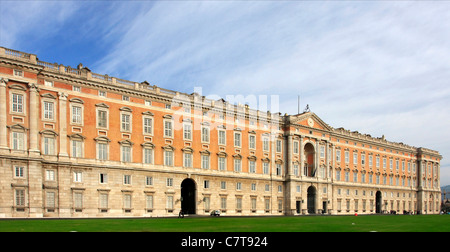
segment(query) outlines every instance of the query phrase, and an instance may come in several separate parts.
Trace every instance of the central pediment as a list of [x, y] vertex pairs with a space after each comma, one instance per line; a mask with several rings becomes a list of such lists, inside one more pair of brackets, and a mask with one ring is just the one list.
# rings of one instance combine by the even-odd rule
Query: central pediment
[[315, 113], [311, 112], [306, 112], [304, 113], [290, 116], [290, 122], [291, 124], [295, 124], [307, 127], [317, 129], [331, 131], [333, 127], [331, 127], [318, 117]]

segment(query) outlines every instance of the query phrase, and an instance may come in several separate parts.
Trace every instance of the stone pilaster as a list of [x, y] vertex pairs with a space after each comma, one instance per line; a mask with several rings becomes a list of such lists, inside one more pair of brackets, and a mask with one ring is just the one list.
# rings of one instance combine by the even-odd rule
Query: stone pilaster
[[67, 97], [68, 97], [66, 93], [60, 92], [58, 93], [59, 97], [59, 138], [60, 142], [59, 147], [59, 153], [58, 155], [60, 159], [63, 158], [68, 157], [67, 148]]
[[8, 81], [8, 79], [2, 78], [0, 80], [0, 152], [5, 151], [3, 150], [8, 150], [7, 137], [7, 114], [10, 114], [7, 112], [6, 99], [6, 85]]
[[28, 84], [30, 91], [30, 102], [29, 125], [30, 129], [29, 131], [30, 135], [29, 139], [30, 143], [29, 154], [31, 156], [35, 156], [35, 157], [40, 155], [40, 152], [38, 143], [39, 127], [38, 129], [39, 111], [39, 101], [38, 96], [39, 90], [36, 84], [32, 83]]

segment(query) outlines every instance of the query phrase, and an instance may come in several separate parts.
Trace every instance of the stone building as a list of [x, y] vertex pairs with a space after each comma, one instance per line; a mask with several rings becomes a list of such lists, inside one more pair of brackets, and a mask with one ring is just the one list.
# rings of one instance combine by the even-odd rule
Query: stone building
[[169, 90], [144, 82], [138, 83], [92, 72], [81, 64], [76, 68], [41, 61], [33, 54], [0, 47], [0, 217], [77, 217], [174, 216], [181, 210], [188, 214], [207, 215], [213, 210], [219, 210], [225, 215], [275, 215], [332, 214], [372, 214], [385, 212], [435, 214], [439, 212], [440, 200], [439, 176], [441, 155], [437, 151], [390, 142], [385, 139], [329, 126], [315, 114], [309, 111], [296, 115], [284, 115], [256, 110], [246, 105], [232, 104], [222, 99], [212, 100], [197, 93], [187, 94]]

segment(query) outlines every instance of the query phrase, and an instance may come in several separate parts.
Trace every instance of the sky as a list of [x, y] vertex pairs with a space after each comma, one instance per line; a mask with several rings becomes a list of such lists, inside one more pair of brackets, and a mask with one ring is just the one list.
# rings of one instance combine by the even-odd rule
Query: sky
[[441, 185], [450, 185], [450, 1], [19, 1], [0, 0], [0, 46], [36, 54], [40, 60], [75, 67], [80, 63], [97, 73], [138, 82], [148, 81], [152, 85], [191, 94], [195, 87], [201, 87], [203, 96], [214, 95], [225, 98], [230, 95], [278, 97], [280, 113], [298, 114], [298, 95], [302, 112], [307, 103], [311, 110], [332, 127], [341, 127], [377, 137], [385, 136], [388, 141], [401, 142], [413, 146], [438, 150], [443, 157], [441, 164]]

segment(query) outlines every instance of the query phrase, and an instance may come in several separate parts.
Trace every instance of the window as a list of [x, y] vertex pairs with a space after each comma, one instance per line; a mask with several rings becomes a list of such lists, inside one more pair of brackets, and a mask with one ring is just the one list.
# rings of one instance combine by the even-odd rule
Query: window
[[269, 151], [270, 147], [269, 146], [269, 138], [267, 137], [263, 137], [263, 151], [267, 151], [265, 152]]
[[192, 140], [192, 124], [190, 123], [184, 123], [183, 126], [183, 136], [184, 140]]
[[208, 155], [201, 155], [202, 159], [202, 168], [205, 169], [209, 169], [210, 167], [210, 156]]
[[121, 145], [121, 161], [124, 162], [131, 162], [131, 146], [127, 145]]
[[81, 92], [81, 87], [75, 86], [73, 86], [73, 91], [77, 92]]
[[15, 174], [15, 178], [24, 178], [24, 167], [22, 166], [14, 166], [15, 173], [13, 174]]
[[131, 211], [132, 203], [132, 195], [130, 194], [124, 194], [123, 197], [124, 202], [122, 203], [124, 204], [123, 207], [125, 211], [125, 212], [129, 212]]
[[123, 184], [126, 185], [131, 185], [131, 175], [124, 175], [123, 180]]
[[143, 152], [144, 156], [144, 163], [147, 164], [152, 164], [153, 162], [153, 149], [148, 148], [144, 148], [144, 154]]
[[101, 109], [103, 110], [98, 109], [97, 112], [97, 126], [100, 128], [107, 128], [108, 122], [108, 112], [109, 111]]
[[210, 181], [208, 180], [204, 180], [204, 189], [209, 189], [210, 185]]
[[171, 137], [173, 136], [173, 132], [172, 121], [170, 120], [164, 120], [164, 137]]
[[237, 182], [236, 185], [236, 190], [242, 190], [242, 183], [241, 182]]
[[78, 157], [83, 157], [82, 148], [82, 141], [78, 140], [72, 140], [72, 157], [75, 157], [80, 158]]
[[53, 87], [54, 86], [52, 81], [44, 80], [44, 86]]
[[169, 150], [165, 150], [164, 153], [164, 165], [169, 166], [173, 166], [173, 151]]
[[52, 102], [44, 101], [44, 119], [51, 120], [55, 119], [54, 118], [54, 103]]
[[45, 177], [46, 175], [45, 180], [48, 181], [54, 181], [55, 179], [55, 170], [46, 170], [45, 173]]
[[226, 181], [221, 181], [221, 189], [225, 190], [226, 188]]
[[147, 211], [151, 211], [153, 208], [153, 195], [147, 195], [145, 196], [147, 203]]
[[203, 143], [209, 143], [209, 134], [210, 132], [209, 127], [202, 126], [202, 133], [201, 138]]
[[146, 176], [146, 185], [148, 186], [152, 186], [153, 184], [153, 177], [150, 176]]
[[173, 185], [173, 178], [167, 178], [166, 181], [166, 186], [168, 187], [172, 187]]
[[226, 145], [226, 131], [224, 130], [218, 130], [218, 144], [221, 145]]
[[25, 112], [24, 111], [23, 109], [24, 107], [24, 100], [23, 95], [19, 94], [12, 93], [12, 112], [21, 113]]
[[361, 164], [364, 165], [365, 165], [365, 154], [361, 154]]
[[49, 137], [45, 136], [44, 138], [43, 136], [43, 144], [44, 142], [43, 149], [43, 154], [46, 155], [55, 155], [55, 138], [53, 137]]
[[73, 197], [74, 203], [74, 208], [77, 209], [82, 209], [83, 207], [83, 194], [79, 192], [75, 192], [74, 195], [74, 199]]
[[280, 164], [276, 164], [276, 174], [277, 176], [281, 176], [282, 174], [282, 165]]
[[185, 151], [184, 156], [184, 163], [183, 161], [184, 167], [192, 167], [192, 153], [186, 153]]
[[218, 162], [219, 170], [221, 171], [225, 171], [226, 169], [226, 158], [224, 157], [220, 157], [218, 158]]
[[148, 100], [145, 100], [144, 104], [146, 105], [144, 106], [151, 106], [152, 105], [152, 101]]
[[358, 154], [357, 153], [353, 153], [353, 164], [356, 165], [357, 165], [358, 161], [357, 162], [358, 158]]
[[345, 151], [345, 163], [349, 163], [349, 152], [347, 151]]
[[15, 150], [22, 150], [26, 149], [24, 148], [25, 144], [24, 145], [25, 140], [25, 136], [23, 132], [16, 132], [14, 131], [10, 134], [12, 134], [12, 149]]
[[127, 132], [131, 131], [131, 115], [129, 114], [122, 114], [121, 117], [121, 130], [123, 131], [127, 131]]
[[263, 173], [265, 174], [269, 174], [269, 163], [267, 162], [263, 162]]
[[99, 89], [98, 94], [100, 97], [106, 97], [106, 92], [104, 91], [100, 91]]
[[293, 141], [293, 153], [295, 154], [299, 154], [299, 142], [297, 141]]
[[276, 140], [276, 152], [282, 152], [282, 140]]
[[320, 158], [325, 158], [325, 146], [320, 146]]
[[106, 193], [101, 193], [99, 196], [100, 203], [100, 207], [98, 208], [103, 209], [107, 209], [108, 207], [108, 194]]
[[250, 159], [249, 164], [249, 173], [256, 173], [256, 163], [255, 161], [251, 161]]
[[336, 160], [337, 162], [341, 162], [341, 151], [340, 150], [336, 150]]
[[241, 159], [234, 159], [234, 171], [237, 172], [241, 172]]
[[130, 97], [128, 96], [122, 95], [122, 100], [125, 101], [130, 101]]
[[108, 160], [108, 144], [104, 142], [98, 143], [97, 144], [97, 156], [99, 160]]
[[107, 174], [100, 173], [99, 176], [99, 182], [100, 184], [104, 184], [108, 183], [108, 178]]
[[241, 133], [239, 132], [235, 132], [234, 135], [234, 146], [237, 147], [241, 147]]
[[25, 190], [21, 189], [17, 189], [16, 191], [15, 189], [16, 201], [15, 199], [16, 206], [20, 206], [21, 207], [25, 206]]
[[48, 208], [54, 208], [55, 206], [55, 192], [47, 192], [46, 195], [46, 202], [45, 206]]
[[144, 128], [143, 126], [144, 130], [144, 134], [147, 134], [152, 135], [153, 133], [152, 128], [153, 130], [153, 121], [151, 117], [144, 117], [143, 120]]
[[82, 182], [82, 172], [78, 171], [74, 171], [73, 174], [73, 181], [76, 182]]
[[254, 135], [249, 135], [249, 148], [252, 149], [256, 149], [256, 136]]
[[14, 76], [23, 77], [24, 75], [22, 70], [13, 69], [15, 70], [13, 72]]
[[78, 106], [72, 106], [72, 123], [77, 124], [82, 124], [82, 107]]

